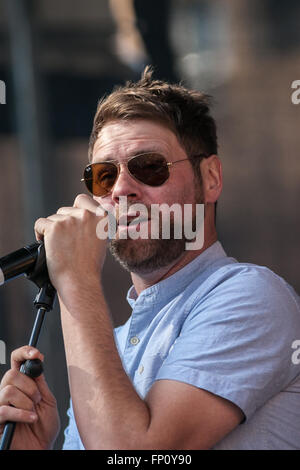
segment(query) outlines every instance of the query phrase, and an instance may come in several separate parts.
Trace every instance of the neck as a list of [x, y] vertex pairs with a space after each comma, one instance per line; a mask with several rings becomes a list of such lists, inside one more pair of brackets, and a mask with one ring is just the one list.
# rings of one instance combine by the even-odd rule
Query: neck
[[169, 277], [181, 269], [192, 261], [213, 244], [217, 241], [217, 234], [215, 231], [205, 242], [203, 246], [200, 250], [194, 250], [186, 251], [177, 259], [172, 263], [164, 267], [154, 271], [150, 273], [140, 273], [136, 272], [131, 274], [133, 284], [138, 296], [144, 290], [149, 287], [156, 284], [164, 279]]

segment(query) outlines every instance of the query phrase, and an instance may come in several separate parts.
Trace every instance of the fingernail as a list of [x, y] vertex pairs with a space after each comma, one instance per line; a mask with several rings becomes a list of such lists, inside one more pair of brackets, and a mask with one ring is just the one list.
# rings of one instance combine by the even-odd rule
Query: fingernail
[[32, 421], [36, 421], [37, 419], [37, 415], [35, 413], [31, 413], [33, 414], [30, 414], [30, 418]]

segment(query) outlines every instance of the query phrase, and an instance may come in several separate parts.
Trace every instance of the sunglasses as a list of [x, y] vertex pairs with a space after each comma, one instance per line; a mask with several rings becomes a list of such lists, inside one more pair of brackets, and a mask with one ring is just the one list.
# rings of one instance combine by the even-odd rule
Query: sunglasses
[[[190, 159], [186, 158], [172, 162], [168, 162], [165, 157], [157, 153], [149, 152], [131, 157], [125, 164], [130, 175], [137, 181], [149, 186], [155, 187], [163, 185], [168, 179], [170, 174], [170, 169], [174, 164]], [[84, 171], [84, 176], [81, 181], [85, 182], [88, 191], [95, 196], [101, 197], [107, 195], [112, 189], [119, 175], [121, 163], [113, 161], [105, 161], [89, 164]], [[206, 157], [206, 154], [200, 154], [196, 157]]]

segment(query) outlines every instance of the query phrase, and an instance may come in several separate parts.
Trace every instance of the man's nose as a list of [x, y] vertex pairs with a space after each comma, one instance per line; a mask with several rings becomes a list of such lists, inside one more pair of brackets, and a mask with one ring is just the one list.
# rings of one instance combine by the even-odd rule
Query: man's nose
[[137, 198], [141, 196], [141, 190], [140, 185], [130, 174], [128, 170], [125, 166], [121, 165], [119, 169], [119, 173], [116, 181], [112, 189], [111, 193], [111, 197], [114, 202], [118, 204], [120, 196], [124, 196], [132, 198]]

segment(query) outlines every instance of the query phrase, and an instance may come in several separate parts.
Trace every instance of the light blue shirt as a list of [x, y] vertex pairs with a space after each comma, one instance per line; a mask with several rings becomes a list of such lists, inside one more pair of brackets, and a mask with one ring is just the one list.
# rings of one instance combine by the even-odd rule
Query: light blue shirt
[[[240, 263], [226, 255], [220, 243], [216, 242], [193, 261], [168, 278], [148, 288], [137, 297], [133, 286], [128, 292], [127, 299], [132, 308], [132, 314], [125, 324], [115, 329], [116, 344], [124, 367], [138, 394], [144, 399], [154, 381], [164, 379], [180, 381], [206, 390], [231, 401], [241, 408], [245, 416], [245, 421], [217, 444], [213, 449], [300, 449], [300, 365], [292, 361], [293, 350], [292, 345], [295, 340], [300, 340], [300, 299], [293, 289], [280, 277], [265, 267], [246, 263]], [[68, 412], [69, 424], [65, 432], [64, 449], [84, 449], [76, 425], [71, 402]]]

